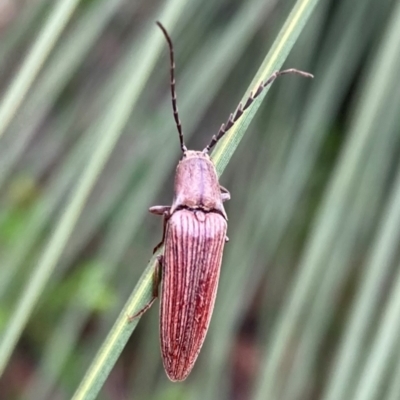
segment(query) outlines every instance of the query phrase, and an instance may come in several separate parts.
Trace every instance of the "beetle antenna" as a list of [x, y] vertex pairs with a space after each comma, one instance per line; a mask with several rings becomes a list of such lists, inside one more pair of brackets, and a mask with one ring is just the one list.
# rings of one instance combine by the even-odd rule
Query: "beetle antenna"
[[182, 127], [178, 112], [176, 91], [175, 86], [175, 68], [174, 53], [173, 44], [171, 39], [167, 31], [163, 25], [157, 20], [157, 25], [159, 26], [163, 33], [167, 41], [169, 47], [170, 59], [170, 82], [172, 105], [173, 113], [175, 121], [179, 135], [181, 149], [184, 154], [187, 150], [187, 149], [184, 143], [183, 136]]
[[269, 77], [265, 83], [262, 80], [255, 92], [251, 92], [247, 100], [244, 105], [240, 102], [234, 113], [230, 114], [230, 115], [226, 123], [221, 125], [218, 133], [212, 137], [210, 142], [203, 151], [204, 153], [208, 153], [217, 143], [225, 134], [238, 120], [242, 115], [250, 106], [258, 96], [262, 93], [264, 89], [268, 86], [278, 77], [282, 75], [289, 74], [297, 74], [309, 78], [315, 77], [309, 73], [295, 69], [286, 69], [288, 70], [276, 71]]

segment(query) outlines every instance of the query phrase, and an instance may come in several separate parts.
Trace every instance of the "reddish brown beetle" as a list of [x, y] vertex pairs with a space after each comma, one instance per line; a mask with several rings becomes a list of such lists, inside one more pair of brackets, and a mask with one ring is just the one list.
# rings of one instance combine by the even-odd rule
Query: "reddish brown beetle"
[[251, 94], [244, 105], [240, 104], [203, 151], [192, 151], [187, 149], [184, 143], [182, 129], [178, 114], [176, 99], [174, 70], [175, 68], [172, 42], [165, 28], [157, 21], [169, 45], [172, 105], [174, 117], [179, 134], [182, 157], [176, 169], [174, 195], [172, 206], [155, 206], [150, 208], [149, 212], [164, 216], [163, 239], [156, 249], [163, 244], [165, 245], [164, 255], [159, 258], [159, 266], [161, 273], [160, 337], [163, 362], [166, 373], [172, 381], [183, 381], [190, 372], [196, 360], [205, 338], [209, 325], [215, 301], [224, 245], [227, 240], [227, 216], [222, 202], [230, 199], [230, 193], [219, 185], [217, 173], [208, 153], [268, 85], [280, 75], [294, 73], [307, 77], [313, 75], [294, 69], [276, 71], [265, 83], [261, 82], [256, 91]]

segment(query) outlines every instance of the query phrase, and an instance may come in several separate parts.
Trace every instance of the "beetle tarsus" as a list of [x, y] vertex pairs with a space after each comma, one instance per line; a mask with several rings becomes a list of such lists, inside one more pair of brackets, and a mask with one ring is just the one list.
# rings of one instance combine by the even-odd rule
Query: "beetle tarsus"
[[140, 317], [149, 309], [150, 309], [157, 297], [155, 297], [153, 296], [151, 300], [138, 312], [131, 316], [129, 314], [127, 317], [129, 323], [133, 322], [135, 319]]

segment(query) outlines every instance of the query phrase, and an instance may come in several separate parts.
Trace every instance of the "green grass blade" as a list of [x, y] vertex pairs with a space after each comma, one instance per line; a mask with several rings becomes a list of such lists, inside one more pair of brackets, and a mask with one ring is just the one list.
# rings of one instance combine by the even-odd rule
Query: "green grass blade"
[[0, 44], [0, 70], [5, 70], [5, 68], [10, 59], [10, 53], [12, 53], [14, 47], [18, 46], [22, 41], [34, 24], [35, 21], [46, 6], [51, 1], [47, 0], [34, 0], [26, 4], [23, 9], [21, 14], [15, 22], [10, 27], [10, 32], [6, 32]]
[[96, 42], [113, 16], [121, 5], [122, 0], [103, 0], [98, 4], [94, 4], [85, 11], [71, 28], [69, 33], [59, 44], [52, 57], [46, 65], [32, 90], [21, 108], [16, 125], [12, 123], [7, 134], [12, 137], [13, 143], [9, 145], [0, 159], [0, 188], [3, 187], [4, 182], [31, 143], [32, 136], [40, 129], [40, 125], [53, 106], [57, 99], [70, 81], [74, 74]]
[[[29, 282], [8, 324], [0, 346], [0, 374], [2, 373], [28, 319], [56, 265], [72, 232], [89, 195], [128, 119], [132, 109], [139, 97], [161, 50], [164, 44], [158, 32], [154, 31], [153, 26], [152, 30], [145, 44], [145, 48], [150, 49], [142, 59], [135, 75], [131, 77], [131, 81], [125, 83], [124, 87], [118, 92], [114, 102], [97, 128], [100, 132], [100, 139], [87, 166], [76, 185], [75, 190], [65, 211], [62, 215], [50, 240], [47, 245]], [[173, 0], [168, 3], [162, 18], [166, 24], [172, 24], [178, 17], [183, 10], [186, 0]]]
[[[318, 0], [298, 0], [281, 30], [271, 49], [262, 64], [247, 92], [249, 93], [262, 81], [266, 81], [274, 71], [280, 69], [301, 32]], [[218, 174], [221, 175], [246, 131], [269, 88], [266, 88], [260, 96], [251, 107], [227, 133], [221, 142], [217, 145], [215, 150], [212, 154], [212, 159], [216, 166]], [[245, 101], [248, 95], [244, 95], [243, 99]]]
[[[400, 264], [397, 267], [397, 276], [392, 288], [382, 317], [378, 324], [378, 329], [369, 354], [363, 369], [361, 373], [359, 381], [356, 388], [355, 393], [352, 397], [355, 400], [373, 400], [378, 398], [379, 391], [382, 386], [384, 376], [388, 371], [388, 367], [390, 364], [390, 358], [397, 346], [398, 338], [398, 333], [400, 329]], [[398, 191], [397, 208], [400, 203], [400, 190]], [[397, 189], [400, 189], [400, 185], [399, 184]]]
[[[281, 69], [293, 67], [315, 74], [314, 81], [293, 77], [281, 77], [261, 102], [258, 112], [221, 176], [221, 184], [230, 190], [232, 198], [225, 206], [229, 217], [229, 242], [225, 247], [217, 298], [205, 344], [187, 381], [178, 384], [170, 382], [163, 371], [158, 342], [158, 300], [136, 327], [126, 317], [142, 307], [151, 297], [151, 264], [147, 282], [138, 285], [128, 306], [123, 308], [149, 261], [152, 248], [160, 239], [162, 219], [147, 213], [148, 205], [171, 203], [173, 173], [179, 156], [177, 133], [171, 112], [167, 45], [154, 23], [159, 18], [169, 30], [175, 47], [178, 105], [188, 148], [203, 149], [245, 92], [297, 0], [262, 0], [207, 2], [189, 1], [179, 21], [171, 25], [155, 15], [156, 9], [147, 1], [108, 0], [85, 0], [79, 4], [23, 99], [0, 141], [0, 345], [31, 279], [64, 212], [68, 208], [80, 178], [105, 134], [101, 127], [124, 87], [136, 79], [137, 68], [145, 54], [154, 50], [147, 44], [150, 30], [161, 40], [157, 65], [90, 194], [46, 282], [37, 299], [0, 381], [0, 397], [36, 400], [57, 397], [71, 398], [91, 364], [89, 397], [186, 400], [246, 398], [254, 400], [268, 380], [263, 400], [325, 399], [330, 389], [335, 388], [334, 400], [398, 400], [399, 382], [398, 296], [395, 287], [398, 276], [399, 223], [395, 204], [400, 140], [399, 130], [400, 84], [398, 77], [400, 24], [395, 21], [399, 1], [375, 1], [331, 0], [319, 2]], [[0, 82], [3, 97], [59, 0], [34, 0], [1, 5]]]
[[0, 137], [2, 136], [17, 112], [24, 98], [58, 39], [81, 0], [60, 0], [54, 7], [50, 16], [28, 55], [21, 67], [12, 83], [6, 92], [0, 106]]
[[[324, 260], [340, 230], [339, 224], [343, 217], [343, 206], [354, 183], [356, 175], [365, 150], [376, 130], [363, 128], [373, 126], [375, 115], [383, 95], [390, 81], [390, 72], [386, 70], [374, 76], [376, 80], [371, 80], [370, 91], [375, 94], [367, 98], [371, 101], [370, 108], [365, 108], [352, 135], [339, 160], [331, 183], [324, 197], [323, 204], [306, 249], [298, 267], [298, 275], [295, 279], [294, 285], [282, 311], [266, 353], [268, 356], [259, 383], [256, 399], [262, 399], [273, 395], [276, 389], [275, 383], [280, 371], [279, 365], [283, 362], [285, 352], [293, 338], [295, 330], [303, 311], [307, 306], [310, 294], [314, 292], [315, 283], [319, 282], [326, 267]], [[340, 395], [332, 397], [332, 399], [344, 398]]]
[[388, 386], [388, 392], [386, 398], [385, 396], [385, 400], [396, 400], [398, 399], [398, 395], [400, 392], [400, 344], [398, 344], [397, 349], [397, 353], [396, 351], [395, 356], [397, 361], [395, 364], [393, 374], [391, 378], [390, 382]]
[[130, 322], [129, 317], [135, 315], [146, 302], [146, 287], [153, 287], [154, 277], [154, 271], [157, 255], [154, 255], [132, 294], [123, 309], [101, 348], [99, 350], [92, 364], [71, 400], [90, 400], [95, 399], [103, 384], [123, 349], [131, 334], [140, 319], [137, 318]]
[[[144, 274], [138, 283], [114, 326], [106, 339], [74, 397], [74, 400], [92, 399], [99, 389], [99, 382], [103, 382], [111, 369], [122, 349], [121, 344], [127, 341], [136, 324], [129, 326], [126, 315], [136, 315], [152, 297], [153, 279], [155, 260], [155, 256], [162, 253], [163, 249], [160, 249], [150, 262], [146, 268]], [[299, 1], [294, 8], [274, 45], [263, 64], [261, 71], [257, 75], [256, 80], [266, 79], [274, 70], [279, 69], [305, 24], [305, 23], [317, 1]], [[213, 160], [219, 168], [217, 172], [221, 174], [253, 117], [256, 110], [252, 108], [242, 116], [237, 127], [232, 128], [232, 132], [224, 139], [223, 143], [213, 153]]]
[[[380, 282], [384, 280], [391, 263], [391, 259], [397, 250], [397, 243], [395, 238], [399, 236], [398, 225], [394, 222], [398, 216], [393, 208], [392, 212], [382, 219], [382, 231], [378, 231], [377, 240], [371, 253], [369, 261], [365, 268], [365, 275], [361, 284], [351, 311], [350, 320], [345, 332], [343, 341], [337, 353], [337, 357], [332, 376], [328, 384], [323, 399], [328, 400], [333, 400], [337, 398], [343, 398], [349, 389], [352, 374], [361, 351], [366, 332], [379, 301]], [[369, 86], [365, 93], [365, 105], [357, 120], [357, 134], [365, 133], [372, 135], [376, 133], [376, 129], [373, 129], [375, 121], [375, 116], [387, 95], [387, 91], [393, 84], [391, 79], [396, 75], [399, 51], [397, 38], [398, 34], [398, 20], [400, 7], [393, 16], [392, 24], [390, 25], [386, 42], [376, 60], [377, 64], [367, 79]]]

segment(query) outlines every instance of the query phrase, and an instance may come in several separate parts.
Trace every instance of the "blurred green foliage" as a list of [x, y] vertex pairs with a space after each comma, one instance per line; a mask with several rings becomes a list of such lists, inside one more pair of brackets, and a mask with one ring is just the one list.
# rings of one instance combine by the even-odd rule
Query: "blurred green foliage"
[[[229, 217], [229, 231], [215, 311], [205, 345], [190, 377], [184, 383], [170, 383], [163, 372], [159, 351], [157, 302], [140, 322], [97, 398], [101, 399], [368, 400], [397, 400], [400, 396], [400, 279], [398, 263], [400, 234], [399, 124], [400, 86], [397, 69], [400, 64], [400, 3], [394, 0], [326, 0], [318, 4], [284, 66], [311, 71], [316, 77], [311, 81], [288, 75], [274, 83], [220, 181], [231, 192], [232, 200], [226, 206]], [[43, 288], [34, 294], [28, 321], [0, 379], [0, 399], [68, 399], [73, 394], [139, 278], [161, 236], [162, 221], [146, 213], [150, 205], [171, 203], [173, 172], [180, 153], [170, 105], [167, 47], [154, 22], [162, 17], [174, 41], [179, 109], [188, 148], [203, 148], [240, 101], [295, 3], [291, 0], [207, 1], [154, 1], [92, 0], [79, 2], [38, 70], [0, 139], [0, 348], [6, 347], [2, 339], [18, 315], [15, 310], [29, 291], [40, 266], [48, 266]], [[0, 3], [0, 104], [54, 10], [59, 1], [33, 0]], [[76, 189], [87, 177], [86, 173], [96, 156], [98, 160], [87, 201], [76, 205], [77, 213], [66, 215], [76, 197]]]

